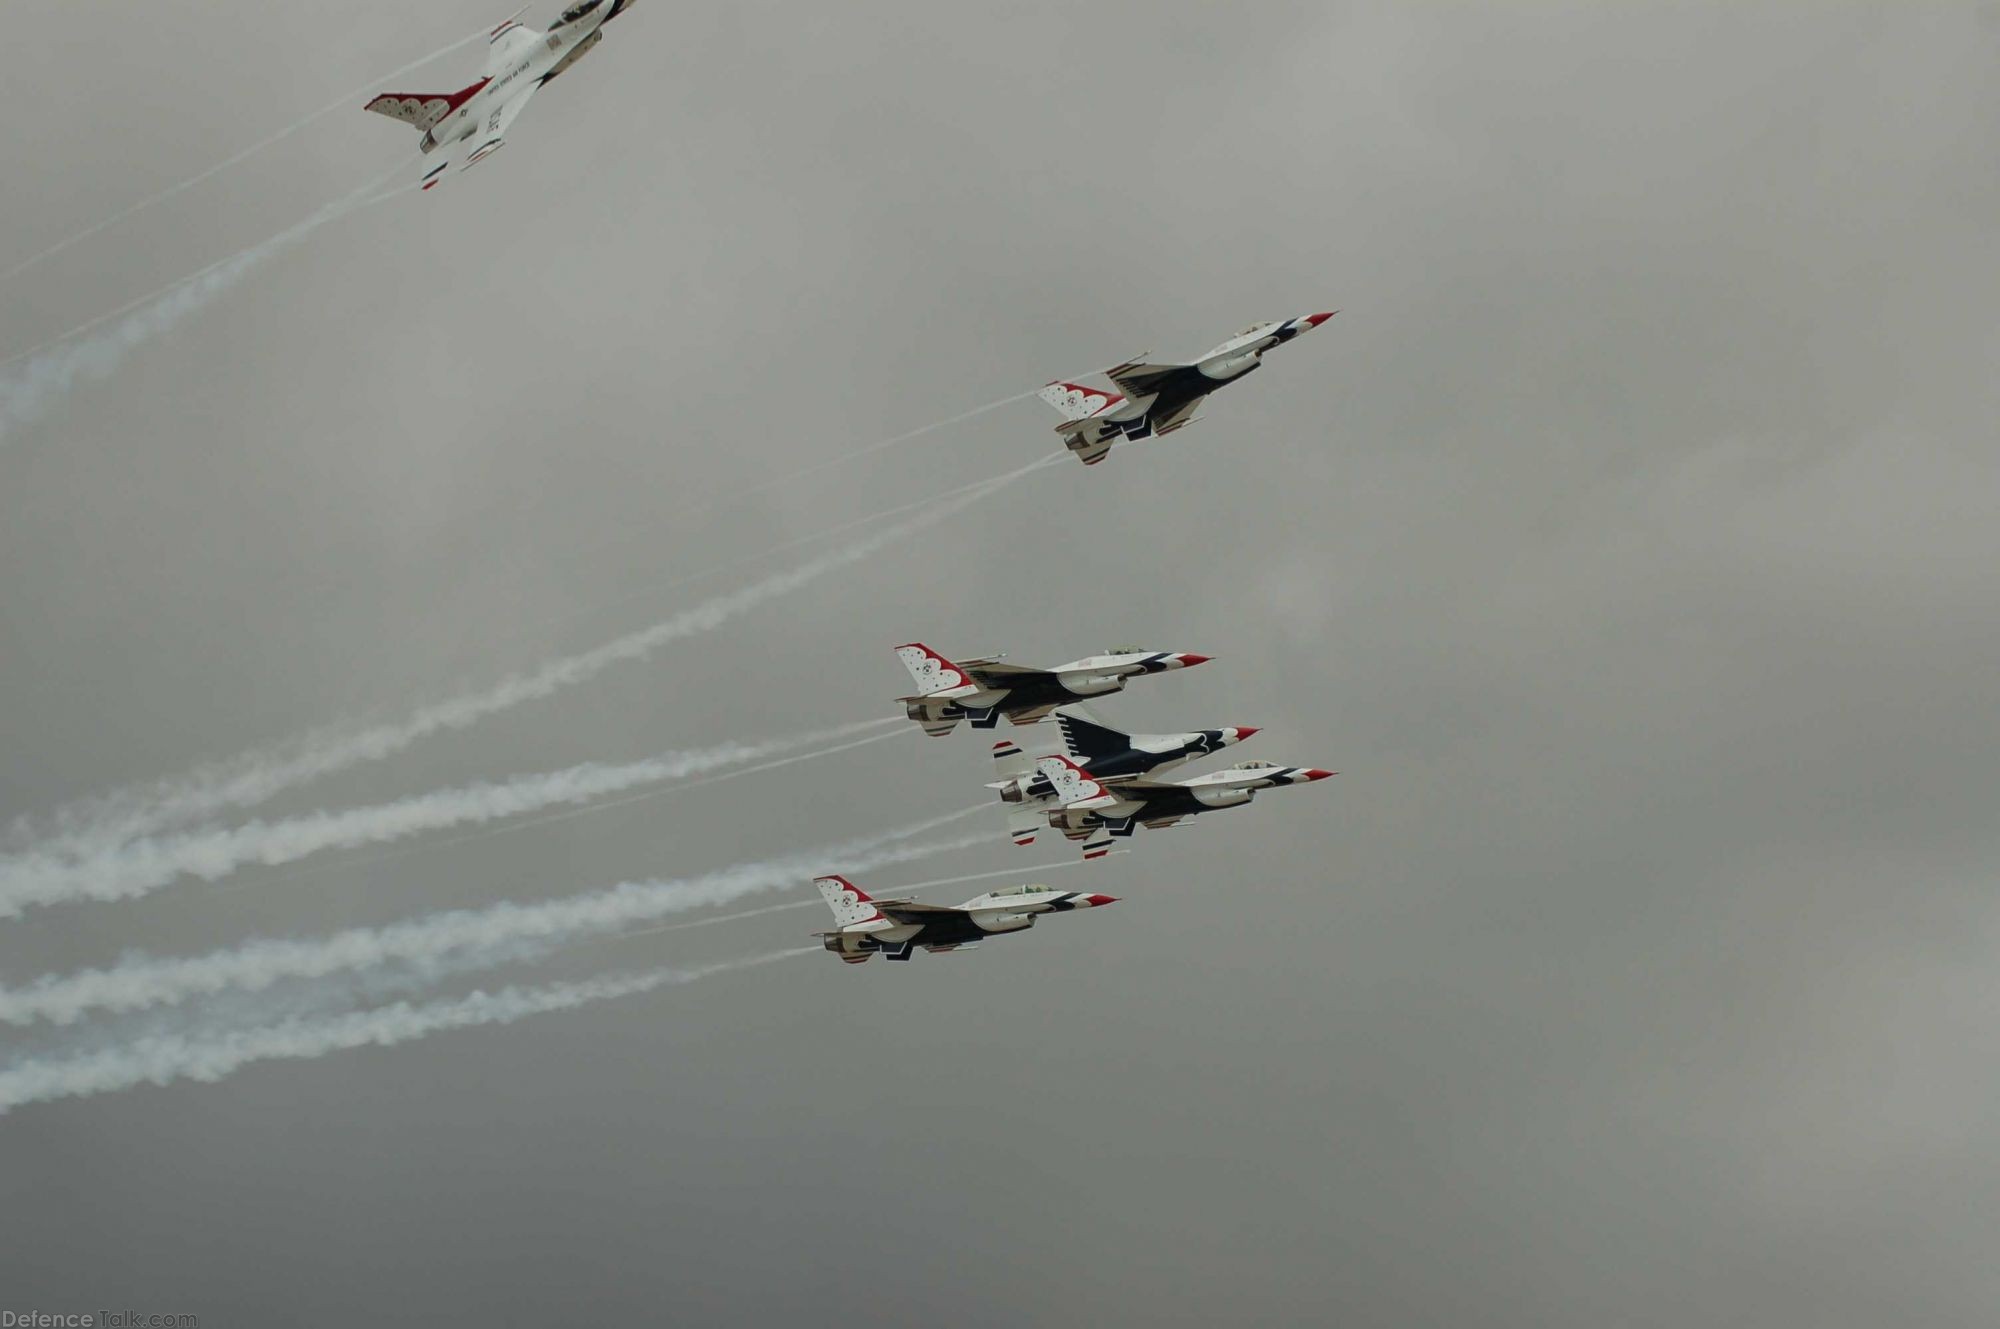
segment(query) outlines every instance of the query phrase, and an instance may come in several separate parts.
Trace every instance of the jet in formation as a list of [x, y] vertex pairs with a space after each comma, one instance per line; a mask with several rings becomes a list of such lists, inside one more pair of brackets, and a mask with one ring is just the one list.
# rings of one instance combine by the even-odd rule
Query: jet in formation
[[[1064, 707], [1053, 712], [1065, 746], [1076, 767], [1101, 785], [1147, 776], [1223, 750], [1259, 732], [1258, 728], [1242, 726], [1169, 734], [1128, 734], [1089, 717], [1076, 708]], [[1051, 813], [1061, 809], [1055, 786], [1012, 739], [1003, 739], [994, 745], [995, 772], [1000, 778], [987, 786], [998, 791], [1006, 807], [1009, 835], [1018, 846], [1032, 845], [1039, 831], [1049, 826]]]
[[1123, 649], [1044, 669], [1003, 663], [1000, 657], [969, 659], [957, 664], [918, 642], [897, 647], [897, 653], [917, 685], [917, 694], [901, 698], [908, 716], [932, 736], [948, 735], [962, 719], [979, 728], [994, 728], [1003, 715], [1016, 725], [1036, 724], [1064, 703], [1121, 691], [1132, 678], [1205, 664], [1211, 657], [1188, 653]]
[[602, 40], [604, 24], [631, 7], [633, 0], [583, 0], [566, 8], [545, 32], [539, 32], [511, 18], [490, 33], [488, 57], [482, 78], [454, 93], [383, 93], [370, 101], [365, 109], [409, 123], [423, 135], [420, 146], [424, 154], [442, 151], [442, 158], [423, 176], [421, 188], [427, 191], [441, 181], [456, 163], [461, 171], [475, 165], [503, 146], [505, 132], [538, 89], [561, 74]]
[[1261, 760], [1246, 761], [1227, 769], [1174, 781], [1156, 781], [1139, 778], [1097, 778], [1074, 760], [1053, 755], [1037, 763], [1038, 771], [1054, 789], [1054, 806], [1046, 811], [1047, 822], [1073, 840], [1083, 840], [1084, 859], [1101, 858], [1110, 852], [1112, 837], [1129, 837], [1141, 825], [1160, 829], [1200, 814], [1250, 803], [1259, 790], [1315, 782], [1335, 774], [1324, 769], [1287, 767]]
[[934, 954], [974, 947], [988, 937], [1026, 931], [1043, 915], [1100, 907], [1117, 902], [1113, 896], [1051, 890], [1041, 885], [1023, 885], [983, 894], [955, 907], [923, 904], [906, 899], [874, 900], [842, 876], [815, 878], [815, 884], [834, 914], [836, 930], [818, 933], [824, 948], [848, 964], [860, 964], [879, 953], [894, 961], [908, 961], [918, 947]]
[[1189, 363], [1150, 363], [1136, 359], [1106, 371], [1117, 391], [1057, 381], [1042, 389], [1039, 395], [1067, 418], [1057, 429], [1067, 447], [1088, 466], [1101, 462], [1115, 442], [1167, 435], [1193, 422], [1207, 395], [1259, 368], [1263, 353], [1321, 325], [1334, 314], [1322, 313], [1255, 325]]

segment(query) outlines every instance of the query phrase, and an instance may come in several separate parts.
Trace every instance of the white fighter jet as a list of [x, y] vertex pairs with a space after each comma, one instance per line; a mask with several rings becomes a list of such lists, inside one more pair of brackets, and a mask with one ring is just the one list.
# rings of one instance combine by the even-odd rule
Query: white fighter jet
[[1050, 824], [1073, 840], [1084, 840], [1084, 859], [1099, 859], [1110, 852], [1110, 837], [1130, 837], [1141, 823], [1150, 828], [1164, 828], [1201, 813], [1248, 804], [1258, 790], [1318, 781], [1336, 773], [1318, 768], [1287, 768], [1268, 761], [1247, 761], [1227, 769], [1167, 783], [1142, 779], [1098, 780], [1069, 758], [1053, 756], [1040, 760], [1038, 770], [1053, 785], [1057, 806], [1046, 814]]
[[1116, 392], [1060, 381], [1049, 384], [1038, 394], [1067, 418], [1057, 429], [1066, 444], [1087, 466], [1101, 462], [1115, 442], [1169, 434], [1193, 422], [1200, 406], [1210, 393], [1249, 374], [1260, 366], [1263, 353], [1325, 323], [1334, 313], [1321, 313], [1275, 322], [1257, 324], [1187, 364], [1158, 364], [1133, 360], [1105, 372], [1117, 388]]
[[[1103, 786], [1147, 776], [1230, 747], [1259, 732], [1255, 727], [1239, 726], [1171, 734], [1129, 734], [1085, 715], [1079, 707], [1061, 707], [1053, 713], [1069, 755], [1078, 767]], [[1054, 786], [1013, 739], [1002, 739], [994, 745], [995, 772], [1000, 778], [987, 786], [998, 791], [1005, 806], [1010, 837], [1016, 845], [1032, 845], [1040, 829], [1048, 826], [1048, 813], [1059, 807]]]
[[1056, 891], [1037, 885], [1024, 885], [980, 895], [957, 906], [936, 906], [906, 900], [874, 900], [843, 877], [817, 877], [815, 884], [833, 912], [837, 930], [817, 933], [825, 949], [849, 964], [861, 964], [878, 952], [895, 961], [908, 961], [918, 947], [935, 954], [971, 948], [987, 937], [1028, 930], [1043, 915], [1100, 907], [1116, 902], [1116, 896]]
[[422, 133], [421, 151], [426, 154], [442, 150], [442, 157], [422, 179], [422, 190], [437, 185], [456, 163], [461, 171], [483, 160], [503, 145], [505, 132], [538, 89], [567, 70], [601, 40], [603, 25], [632, 6], [633, 0], [583, 0], [569, 6], [545, 32], [539, 32], [511, 18], [491, 32], [485, 71], [478, 81], [453, 93], [381, 93], [364, 108], [411, 124]]
[[997, 656], [954, 663], [917, 641], [895, 648], [917, 686], [917, 694], [901, 698], [909, 718], [922, 726], [926, 735], [941, 736], [950, 733], [961, 719], [978, 728], [994, 728], [1003, 714], [1015, 725], [1036, 724], [1063, 703], [1120, 691], [1131, 678], [1190, 667], [1207, 662], [1210, 656], [1122, 649], [1045, 669], [1006, 664]]

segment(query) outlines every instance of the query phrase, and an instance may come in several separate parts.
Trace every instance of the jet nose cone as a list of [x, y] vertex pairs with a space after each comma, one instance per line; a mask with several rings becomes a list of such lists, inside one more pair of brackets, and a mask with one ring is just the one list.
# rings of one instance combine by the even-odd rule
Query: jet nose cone
[[1175, 658], [1180, 668], [1192, 667], [1209, 662], [1213, 658], [1204, 655], [1189, 653], [1178, 653]]
[[1118, 902], [1118, 898], [1102, 894], [1093, 894], [1086, 897], [1088, 905], [1092, 907], [1101, 907]]
[[1258, 727], [1236, 726], [1233, 730], [1235, 736], [1238, 741], [1250, 738], [1261, 731]]
[[1316, 328], [1334, 316], [1339, 311], [1330, 311], [1306, 316], [1303, 321], [1306, 328], [1311, 329]]
[[1336, 772], [1318, 768], [1312, 768], [1303, 771], [1303, 778], [1310, 783], [1332, 777]]

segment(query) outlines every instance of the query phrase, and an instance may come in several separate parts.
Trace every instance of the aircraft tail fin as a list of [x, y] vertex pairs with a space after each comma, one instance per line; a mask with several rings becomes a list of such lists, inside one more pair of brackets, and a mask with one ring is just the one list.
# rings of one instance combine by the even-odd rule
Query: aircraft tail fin
[[399, 120], [411, 125], [420, 133], [426, 134], [447, 116], [485, 87], [489, 79], [483, 79], [453, 93], [382, 93], [372, 99], [363, 109]]
[[1003, 739], [993, 744], [994, 775], [1002, 781], [1015, 779], [1033, 774], [1033, 764], [1018, 744], [1011, 739]]
[[837, 925], [843, 927], [881, 917], [880, 913], [870, 897], [840, 875], [815, 878], [815, 885], [832, 911]]
[[1045, 813], [1037, 808], [1016, 806], [1008, 808], [1006, 816], [1009, 837], [1015, 845], [1025, 847], [1033, 845], [1040, 830], [1047, 824]]
[[913, 642], [896, 648], [899, 657], [915, 682], [920, 697], [970, 685], [971, 680], [959, 666], [919, 642]]
[[1063, 708], [1056, 711], [1055, 715], [1067, 749], [1072, 757], [1080, 763], [1120, 754], [1131, 749], [1131, 735], [1087, 718], [1073, 708]]
[[1081, 766], [1065, 757], [1051, 756], [1038, 761], [1037, 769], [1054, 787], [1056, 799], [1062, 806], [1101, 797], [1105, 792], [1104, 786], [1090, 776]]
[[1046, 385], [1037, 395], [1070, 421], [1081, 421], [1103, 413], [1126, 400], [1123, 396], [1103, 389], [1059, 381]]

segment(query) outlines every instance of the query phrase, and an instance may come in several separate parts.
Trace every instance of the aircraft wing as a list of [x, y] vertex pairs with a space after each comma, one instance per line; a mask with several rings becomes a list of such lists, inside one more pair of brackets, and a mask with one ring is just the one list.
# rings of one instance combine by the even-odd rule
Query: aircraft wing
[[1060, 702], [1052, 702], [1042, 706], [1009, 712], [1008, 717], [1014, 725], [1029, 725], [1038, 723], [1049, 715]]
[[1185, 365], [1127, 362], [1108, 371], [1106, 375], [1130, 401], [1157, 393], [1162, 382], [1186, 369]]
[[1032, 680], [1052, 678], [1050, 671], [1002, 663], [997, 661], [961, 663], [961, 670], [969, 674], [984, 687], [992, 689], [1012, 688]]
[[907, 901], [897, 902], [876, 902], [876, 907], [883, 915], [900, 924], [919, 924], [941, 915], [958, 914], [965, 912], [953, 906], [941, 906]]
[[1194, 422], [1197, 412], [1202, 404], [1203, 399], [1197, 398], [1160, 417], [1155, 419], [1153, 423], [1154, 433], [1158, 436], [1163, 436]]
[[1134, 778], [1099, 781], [1106, 787], [1115, 791], [1121, 799], [1138, 800], [1157, 795], [1184, 792], [1184, 786], [1173, 783]]

